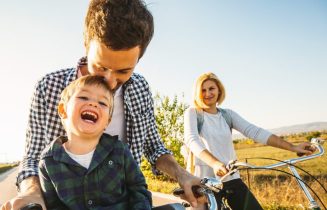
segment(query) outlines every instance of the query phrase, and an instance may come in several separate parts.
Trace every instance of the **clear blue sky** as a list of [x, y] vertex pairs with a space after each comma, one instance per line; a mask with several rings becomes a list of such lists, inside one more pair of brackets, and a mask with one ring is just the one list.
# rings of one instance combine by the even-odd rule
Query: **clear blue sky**
[[[196, 77], [203, 72], [214, 71], [226, 86], [227, 97], [222, 106], [232, 108], [248, 120], [265, 128], [274, 128], [282, 126], [318, 121], [327, 121], [327, 101], [326, 97], [327, 81], [327, 0], [277, 0], [273, 1], [263, 0], [235, 0], [231, 1], [209, 0], [202, 1], [186, 0], [147, 0], [148, 6], [155, 18], [155, 35], [145, 55], [135, 70], [146, 77], [154, 93], [159, 92], [170, 97], [184, 94], [183, 102], [190, 103], [193, 83]], [[46, 73], [62, 68], [74, 66], [78, 58], [84, 55], [83, 40], [83, 23], [88, 0], [26, 1], [12, 0], [0, 2], [0, 51], [2, 80], [0, 84], [2, 121], [0, 128], [1, 137], [0, 160], [20, 159], [23, 153], [29, 104], [35, 82]]]

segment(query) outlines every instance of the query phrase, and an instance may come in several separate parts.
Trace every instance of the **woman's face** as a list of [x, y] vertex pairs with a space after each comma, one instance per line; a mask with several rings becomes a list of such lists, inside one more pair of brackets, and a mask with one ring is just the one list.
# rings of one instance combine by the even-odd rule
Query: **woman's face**
[[217, 85], [214, 81], [210, 80], [206, 80], [202, 85], [202, 91], [203, 101], [207, 106], [211, 107], [216, 105], [218, 99], [219, 93], [219, 89]]

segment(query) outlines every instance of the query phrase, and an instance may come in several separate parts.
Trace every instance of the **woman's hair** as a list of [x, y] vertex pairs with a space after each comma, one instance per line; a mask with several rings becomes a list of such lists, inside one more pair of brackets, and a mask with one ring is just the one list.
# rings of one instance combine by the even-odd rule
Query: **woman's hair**
[[219, 104], [219, 105], [224, 101], [225, 97], [225, 89], [223, 84], [222, 83], [214, 73], [210, 72], [202, 74], [198, 77], [195, 84], [194, 89], [193, 101], [195, 108], [200, 109], [208, 108], [208, 106], [204, 103], [203, 99], [202, 90], [202, 86], [204, 82], [209, 80], [215, 82], [218, 88], [219, 92], [217, 100], [217, 104]]

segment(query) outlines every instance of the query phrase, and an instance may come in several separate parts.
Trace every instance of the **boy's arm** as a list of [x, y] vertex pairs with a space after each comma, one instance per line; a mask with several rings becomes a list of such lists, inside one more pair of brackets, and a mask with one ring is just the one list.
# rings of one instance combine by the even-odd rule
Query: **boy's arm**
[[151, 194], [147, 189], [147, 185], [146, 184], [145, 179], [139, 167], [133, 158], [128, 148], [124, 146], [124, 165], [127, 189], [128, 191], [128, 205], [130, 209], [139, 210], [146, 210], [146, 209], [150, 210], [152, 205], [152, 201]]
[[39, 172], [40, 186], [43, 196], [46, 206], [49, 209], [59, 209], [62, 207], [62, 203], [58, 197], [57, 193], [52, 183], [48, 173], [46, 169], [46, 165], [45, 162], [41, 161], [40, 163]]

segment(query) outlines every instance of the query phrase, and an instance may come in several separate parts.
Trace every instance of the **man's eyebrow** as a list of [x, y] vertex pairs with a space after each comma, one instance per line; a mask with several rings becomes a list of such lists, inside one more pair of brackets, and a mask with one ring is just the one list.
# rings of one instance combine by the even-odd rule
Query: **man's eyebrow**
[[[124, 68], [115, 70], [116, 71], [124, 71], [131, 70], [135, 67], [126, 67], [128, 68]], [[98, 67], [103, 68], [107, 70], [109, 69], [111, 69], [100, 64], [96, 64]]]

